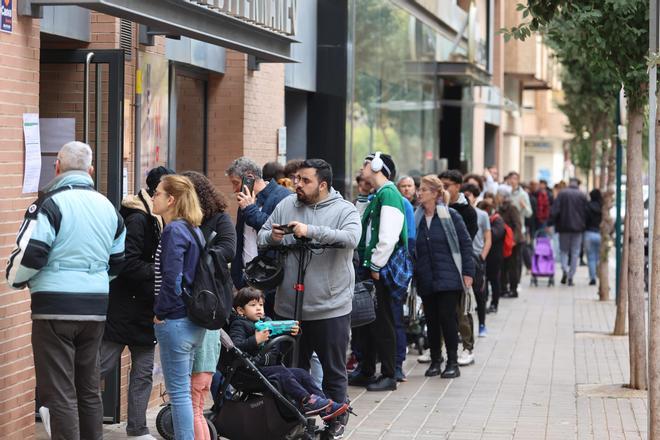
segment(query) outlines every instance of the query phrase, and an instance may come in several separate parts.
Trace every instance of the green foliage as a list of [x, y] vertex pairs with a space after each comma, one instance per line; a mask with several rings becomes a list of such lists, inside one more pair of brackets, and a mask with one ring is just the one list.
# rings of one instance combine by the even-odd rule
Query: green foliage
[[572, 163], [582, 171], [584, 175], [589, 175], [591, 168], [591, 145], [589, 139], [583, 139], [582, 137], [576, 136], [570, 142], [570, 154]]
[[612, 79], [615, 84], [623, 84], [628, 99], [629, 111], [640, 110], [646, 99], [648, 39], [648, 0], [528, 0], [527, 5], [519, 5], [520, 10], [532, 19], [510, 29], [503, 30], [505, 37], [524, 40], [534, 31], [541, 31], [554, 41], [553, 47], [562, 51], [560, 58], [565, 65], [577, 61], [582, 62], [582, 67], [592, 72], [605, 71], [612, 75]]

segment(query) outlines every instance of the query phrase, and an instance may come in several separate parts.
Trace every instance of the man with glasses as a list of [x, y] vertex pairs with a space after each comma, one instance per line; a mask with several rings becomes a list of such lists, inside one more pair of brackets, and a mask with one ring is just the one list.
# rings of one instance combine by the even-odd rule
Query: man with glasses
[[[442, 182], [445, 189], [449, 194], [449, 207], [457, 211], [463, 219], [471, 239], [474, 240], [479, 228], [478, 225], [478, 217], [475, 208], [471, 206], [464, 194], [460, 191], [463, 180], [463, 176], [459, 170], [448, 170], [443, 172], [438, 176]], [[459, 307], [459, 331], [461, 335], [463, 347], [463, 352], [459, 355], [458, 362], [459, 366], [466, 366], [474, 363], [474, 356], [473, 352], [474, 344], [474, 322], [471, 312], [463, 313], [462, 307], [464, 302], [460, 300]]]
[[[306, 370], [310, 369], [310, 360], [314, 351], [318, 355], [323, 371], [322, 388], [326, 396], [339, 403], [347, 401], [346, 353], [348, 349], [352, 303], [355, 280], [352, 257], [361, 235], [361, 223], [357, 208], [332, 188], [332, 167], [322, 159], [308, 159], [302, 163], [295, 176], [296, 195], [285, 198], [276, 208], [260, 230], [258, 236], [259, 245], [290, 244], [296, 239], [306, 239], [323, 244], [339, 244], [343, 247], [325, 249], [312, 254], [305, 280], [305, 292], [302, 314], [298, 366]], [[299, 263], [297, 253], [287, 253], [284, 262], [284, 275], [275, 297], [275, 314], [282, 319], [293, 319], [295, 314], [294, 305]], [[341, 438], [349, 414], [345, 414], [328, 424], [326, 431], [335, 438]], [[293, 233], [285, 235], [284, 225], [293, 229]]]
[[[258, 255], [257, 242], [257, 234], [279, 202], [291, 194], [289, 190], [278, 184], [276, 180], [265, 181], [262, 177], [262, 168], [254, 161], [246, 157], [240, 157], [232, 162], [226, 171], [234, 192], [239, 206], [236, 223], [237, 243], [236, 254], [231, 266], [231, 275], [235, 286], [238, 290], [246, 285], [243, 276], [243, 270], [245, 265]], [[267, 308], [272, 309], [272, 296], [267, 293], [266, 298]], [[248, 181], [252, 184], [252, 188], [247, 186]]]

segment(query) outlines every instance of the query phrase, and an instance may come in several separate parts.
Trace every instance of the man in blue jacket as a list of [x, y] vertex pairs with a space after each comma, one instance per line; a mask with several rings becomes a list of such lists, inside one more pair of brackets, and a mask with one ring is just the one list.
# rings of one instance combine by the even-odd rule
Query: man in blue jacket
[[[262, 179], [262, 168], [254, 161], [246, 157], [240, 157], [232, 162], [226, 171], [239, 205], [236, 224], [237, 243], [235, 257], [231, 266], [231, 274], [234, 285], [237, 289], [247, 286], [242, 273], [245, 265], [258, 255], [257, 234], [272, 213], [279, 202], [291, 194], [288, 189], [280, 185], [273, 179], [267, 182]], [[270, 312], [272, 317], [274, 292], [266, 292], [266, 312]], [[252, 189], [243, 186], [244, 178], [254, 181]]]
[[42, 404], [50, 410], [50, 428], [52, 439], [79, 439], [100, 440], [103, 436], [103, 409], [100, 391], [99, 354], [108, 304], [109, 280], [118, 274], [124, 259], [125, 228], [122, 218], [107, 198], [93, 189], [92, 151], [88, 145], [80, 142], [71, 142], [64, 145], [58, 154], [55, 166], [56, 177], [44, 188], [44, 194], [28, 208], [7, 266], [6, 274], [9, 285], [17, 289], [30, 288], [32, 319], [32, 342], [38, 394]]

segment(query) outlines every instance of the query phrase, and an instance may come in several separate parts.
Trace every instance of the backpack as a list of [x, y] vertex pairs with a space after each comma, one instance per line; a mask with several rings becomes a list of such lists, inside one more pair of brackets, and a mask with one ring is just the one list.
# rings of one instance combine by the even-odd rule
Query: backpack
[[[504, 258], [508, 258], [512, 255], [515, 244], [514, 232], [510, 226], [503, 222], [505, 233], [503, 241], [503, 252], [502, 254]], [[499, 214], [495, 213], [489, 218], [492, 224], [496, 219], [500, 217]]]
[[541, 190], [537, 193], [536, 200], [537, 198], [536, 216], [537, 220], [541, 223], [545, 223], [549, 219], [550, 215], [550, 206], [549, 199], [548, 195], [546, 191]]
[[227, 276], [217, 268], [210, 250], [212, 244], [216, 234], [213, 230], [204, 245], [203, 245], [195, 230], [190, 225], [185, 223], [198, 245], [200, 250], [199, 260], [195, 272], [195, 277], [191, 286], [184, 287], [182, 295], [187, 309], [187, 315], [191, 322], [210, 330], [221, 329], [226, 323], [231, 311], [232, 297], [231, 289], [226, 288], [226, 280], [221, 280]]

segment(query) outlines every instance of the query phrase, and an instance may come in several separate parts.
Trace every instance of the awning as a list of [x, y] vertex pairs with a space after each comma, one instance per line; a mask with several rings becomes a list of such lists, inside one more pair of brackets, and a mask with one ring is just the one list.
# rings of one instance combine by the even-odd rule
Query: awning
[[464, 61], [421, 61], [407, 62], [407, 74], [411, 76], [426, 78], [435, 78], [442, 79], [464, 85], [481, 86], [487, 86], [491, 85], [491, 76], [486, 70], [475, 64]]
[[271, 7], [269, 2], [253, 1], [254, 8], [251, 12], [246, 6], [246, 2], [229, 2], [225, 0], [222, 4], [232, 6], [215, 6], [221, 3], [216, 0], [41, 0], [21, 0], [18, 4], [19, 14], [40, 18], [42, 6], [72, 5], [86, 8], [148, 26], [168, 35], [179, 35], [253, 55], [261, 62], [297, 62], [291, 58], [291, 44], [296, 42], [295, 37], [297, 0], [280, 0], [276, 2], [277, 8]]

